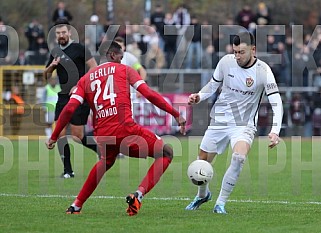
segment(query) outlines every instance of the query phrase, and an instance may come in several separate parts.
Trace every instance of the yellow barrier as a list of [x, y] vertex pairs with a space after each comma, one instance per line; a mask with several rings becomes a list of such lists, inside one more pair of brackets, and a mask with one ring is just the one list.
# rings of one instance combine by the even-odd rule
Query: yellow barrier
[[[3, 110], [10, 110], [10, 107], [4, 103], [7, 91], [10, 91], [12, 86], [18, 86], [26, 104], [30, 107], [34, 107], [37, 102], [37, 91], [46, 85], [46, 82], [43, 77], [43, 73], [45, 66], [0, 66], [0, 92], [3, 96], [0, 100], [1, 107], [0, 110], [0, 115], [2, 118], [0, 122], [0, 136], [5, 136], [4, 130], [5, 120], [6, 122], [5, 115], [9, 114]], [[29, 128], [30, 132], [33, 133], [33, 128]]]

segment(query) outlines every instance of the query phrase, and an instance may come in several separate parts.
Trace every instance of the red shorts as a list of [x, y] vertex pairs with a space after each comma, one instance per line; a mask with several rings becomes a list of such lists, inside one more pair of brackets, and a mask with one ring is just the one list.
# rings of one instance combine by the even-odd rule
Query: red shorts
[[112, 159], [116, 158], [119, 153], [121, 153], [130, 157], [143, 158], [150, 157], [158, 156], [163, 154], [163, 146], [164, 144], [162, 139], [149, 130], [140, 126], [135, 128], [135, 133], [127, 136], [128, 137], [117, 138], [117, 136], [101, 136], [95, 137], [100, 150], [102, 159]]

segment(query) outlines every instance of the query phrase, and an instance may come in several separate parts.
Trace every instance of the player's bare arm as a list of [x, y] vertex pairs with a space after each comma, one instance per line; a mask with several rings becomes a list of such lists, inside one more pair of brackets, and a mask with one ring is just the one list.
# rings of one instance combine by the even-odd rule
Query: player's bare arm
[[46, 145], [49, 150], [53, 149], [55, 146], [56, 141], [51, 139], [51, 138], [46, 142], [45, 143]]
[[180, 116], [175, 118], [175, 119], [180, 127], [180, 132], [182, 135], [186, 135], [186, 119], [180, 115]]
[[87, 61], [86, 62], [86, 63], [89, 68], [89, 69], [93, 69], [93, 68], [97, 67], [97, 63], [95, 59], [93, 57], [91, 58]]
[[45, 79], [49, 79], [51, 76], [53, 72], [56, 68], [60, 61], [60, 57], [55, 57], [57, 58], [54, 58], [50, 65], [47, 67], [46, 68], [44, 71], [44, 75]]
[[147, 74], [146, 70], [142, 67], [140, 67], [137, 71], [143, 80], [146, 80], [147, 78]]

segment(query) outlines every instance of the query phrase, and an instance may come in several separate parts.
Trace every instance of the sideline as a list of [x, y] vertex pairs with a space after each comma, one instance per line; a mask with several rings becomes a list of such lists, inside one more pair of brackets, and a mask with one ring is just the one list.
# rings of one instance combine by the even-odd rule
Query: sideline
[[[321, 202], [316, 201], [300, 202], [294, 202], [283, 200], [253, 200], [247, 199], [249, 200], [230, 200], [227, 202], [242, 203], [247, 203], [274, 204], [295, 205], [321, 205]], [[0, 197], [10, 197], [31, 198], [54, 198], [65, 199], [74, 198], [77, 196], [69, 195], [52, 195], [24, 194], [18, 194], [0, 193]], [[193, 198], [181, 197], [163, 197], [165, 198], [159, 197], [144, 197], [145, 200], [150, 200], [171, 201], [189, 201], [193, 200]], [[116, 196], [92, 196], [89, 198], [94, 199], [125, 199], [125, 195], [124, 197]]]

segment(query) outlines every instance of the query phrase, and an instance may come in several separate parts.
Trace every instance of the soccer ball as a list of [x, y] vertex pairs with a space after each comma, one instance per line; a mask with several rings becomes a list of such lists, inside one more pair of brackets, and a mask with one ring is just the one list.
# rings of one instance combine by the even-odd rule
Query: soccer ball
[[187, 174], [192, 183], [199, 186], [204, 185], [205, 185], [210, 182], [213, 177], [213, 169], [212, 165], [208, 162], [204, 160], [194, 160], [189, 166], [187, 172]]

